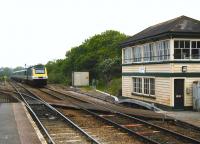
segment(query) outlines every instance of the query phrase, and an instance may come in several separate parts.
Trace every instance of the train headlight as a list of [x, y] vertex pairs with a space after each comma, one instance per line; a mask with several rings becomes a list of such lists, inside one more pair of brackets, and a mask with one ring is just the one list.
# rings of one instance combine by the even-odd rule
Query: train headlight
[[32, 76], [32, 79], [36, 79], [38, 77]]

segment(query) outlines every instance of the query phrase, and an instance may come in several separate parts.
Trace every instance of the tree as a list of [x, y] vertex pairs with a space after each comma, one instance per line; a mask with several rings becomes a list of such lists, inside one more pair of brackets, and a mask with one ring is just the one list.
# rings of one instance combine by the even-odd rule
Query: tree
[[[81, 45], [74, 47], [69, 51], [66, 52], [66, 58], [63, 60], [49, 61], [46, 65], [48, 70], [49, 76], [50, 81], [55, 82], [66, 82], [70, 83], [71, 79], [71, 75], [73, 71], [88, 71], [90, 74], [90, 79], [94, 79], [92, 78], [98, 79], [107, 80], [105, 81], [112, 79], [112, 77], [117, 77], [121, 76], [121, 49], [119, 45], [120, 43], [121, 42], [127, 38], [127, 36], [119, 32], [111, 30], [109, 30], [99, 34], [98, 34], [90, 38], [85, 40]], [[58, 79], [62, 78], [62, 80]], [[108, 73], [111, 72], [111, 74]]]
[[0, 77], [1, 77], [5, 76], [10, 77], [12, 73], [12, 69], [7, 67], [3, 67], [5, 68], [1, 68], [0, 71]]
[[108, 84], [108, 83], [113, 77], [117, 77], [121, 76], [121, 65], [119, 68], [119, 66], [121, 62], [121, 58], [116, 57], [114, 58], [109, 58], [104, 60], [99, 64], [98, 69], [99, 73], [102, 73], [102, 76], [107, 84]]
[[14, 67], [13, 71], [17, 71], [22, 70], [25, 68], [23, 67], [19, 66], [15, 68]]

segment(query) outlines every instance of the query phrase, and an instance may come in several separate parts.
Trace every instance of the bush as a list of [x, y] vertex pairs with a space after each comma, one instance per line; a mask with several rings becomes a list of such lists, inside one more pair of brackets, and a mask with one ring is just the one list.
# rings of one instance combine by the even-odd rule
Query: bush
[[120, 78], [116, 78], [112, 80], [107, 84], [103, 83], [105, 82], [100, 81], [98, 87], [96, 88], [102, 91], [106, 92], [112, 95], [119, 96], [123, 95], [122, 94], [122, 79]]

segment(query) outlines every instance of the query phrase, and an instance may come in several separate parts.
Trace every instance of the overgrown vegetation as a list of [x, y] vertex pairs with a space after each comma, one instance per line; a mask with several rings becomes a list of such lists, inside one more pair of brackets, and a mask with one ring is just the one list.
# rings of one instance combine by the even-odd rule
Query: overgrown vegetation
[[[73, 71], [89, 71], [90, 75], [90, 80], [94, 79], [98, 80], [101, 86], [106, 88], [107, 87], [113, 87], [112, 83], [114, 83], [114, 87], [120, 86], [119, 87], [121, 88], [121, 48], [119, 47], [119, 43], [127, 38], [127, 36], [119, 32], [111, 30], [110, 30], [94, 36], [86, 40], [79, 46], [73, 48], [69, 51], [66, 52], [66, 58], [64, 59], [57, 60], [53, 61], [49, 61], [46, 65], [46, 66], [48, 70], [49, 82], [54, 83], [63, 83], [67, 85], [71, 85], [71, 76]], [[117, 82], [114, 81], [116, 80]]]
[[24, 69], [23, 67], [17, 67], [13, 69], [8, 67], [1, 67], [0, 70], [0, 77], [5, 77], [3, 76], [10, 77], [13, 71], [16, 71]]
[[98, 89], [102, 91], [106, 92], [112, 95], [119, 96], [121, 96], [121, 87], [122, 81], [121, 77], [117, 78], [113, 78], [111, 81], [110, 80], [108, 84], [101, 84], [101, 83], [97, 86], [97, 90]]
[[12, 73], [12, 69], [7, 67], [2, 68], [4, 67], [0, 68], [0, 77], [4, 77], [5, 76], [9, 77]]

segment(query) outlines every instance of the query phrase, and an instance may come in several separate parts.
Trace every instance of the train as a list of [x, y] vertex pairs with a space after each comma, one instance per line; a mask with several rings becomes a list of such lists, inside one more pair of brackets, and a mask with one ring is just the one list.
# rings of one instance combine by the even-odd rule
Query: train
[[15, 80], [19, 82], [23, 82], [36, 86], [43, 86], [47, 85], [47, 78], [48, 80], [47, 70], [45, 66], [41, 64], [37, 64], [39, 65], [36, 65], [26, 68], [22, 70], [16, 71], [13, 72], [11, 76], [11, 79]]

